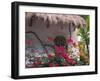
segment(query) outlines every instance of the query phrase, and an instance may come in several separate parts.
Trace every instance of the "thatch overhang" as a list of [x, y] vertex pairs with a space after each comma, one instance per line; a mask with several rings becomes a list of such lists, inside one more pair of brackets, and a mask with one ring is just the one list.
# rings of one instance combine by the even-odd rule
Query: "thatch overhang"
[[53, 14], [49, 13], [31, 13], [30, 11], [31, 15], [29, 23], [29, 26], [33, 26], [36, 22], [37, 24], [37, 21], [42, 21], [42, 22], [47, 24], [47, 28], [49, 28], [50, 25], [55, 24], [55, 25], [58, 24], [62, 26], [60, 27], [70, 27], [68, 26], [76, 28], [80, 27], [84, 27], [85, 23], [86, 25], [85, 21], [81, 16], [77, 15], [73, 15], [61, 14], [55, 14], [51, 13]]

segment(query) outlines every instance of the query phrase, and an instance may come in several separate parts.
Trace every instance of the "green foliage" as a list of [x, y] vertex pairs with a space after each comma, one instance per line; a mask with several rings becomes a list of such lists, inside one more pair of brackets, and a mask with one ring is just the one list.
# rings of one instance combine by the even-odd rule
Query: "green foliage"
[[48, 62], [48, 58], [43, 58], [42, 61], [43, 63], [47, 64]]
[[86, 43], [87, 44], [89, 44], [89, 27], [81, 27], [79, 30], [78, 36], [80, 36], [82, 41]]
[[86, 15], [83, 15], [85, 16], [81, 16], [85, 19], [86, 23], [86, 26], [89, 27], [90, 23], [90, 16]]
[[86, 23], [87, 24], [83, 27], [80, 27], [79, 29], [78, 36], [82, 37], [81, 38], [81, 41], [85, 43], [87, 47], [87, 51], [89, 52], [89, 48], [88, 47], [90, 39], [90, 31], [89, 33], [90, 27], [90, 17], [86, 15], [81, 17], [85, 18], [84, 19]]
[[56, 38], [54, 40], [55, 45], [60, 46], [65, 46], [66, 42], [66, 38], [63, 36], [56, 36]]

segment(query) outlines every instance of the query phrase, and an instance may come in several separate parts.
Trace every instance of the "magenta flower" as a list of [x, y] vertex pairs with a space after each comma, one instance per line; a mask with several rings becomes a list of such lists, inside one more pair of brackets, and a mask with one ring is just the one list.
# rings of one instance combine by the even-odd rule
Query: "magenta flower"
[[60, 66], [58, 65], [60, 64], [56, 64], [56, 67]]
[[53, 38], [51, 37], [47, 37], [48, 42], [52, 42], [53, 40]]
[[48, 54], [48, 58], [52, 58], [53, 56], [50, 54]]
[[77, 46], [76, 41], [75, 43], [74, 41], [73, 45], [76, 49]]
[[53, 67], [53, 63], [49, 63], [49, 66], [52, 67]]
[[69, 39], [68, 37], [66, 42], [68, 43], [72, 43], [74, 41], [70, 38]]
[[28, 45], [32, 45], [32, 40], [26, 40], [26, 44]]
[[73, 65], [74, 64], [76, 63], [73, 61], [71, 61], [71, 60], [66, 53], [65, 48], [62, 46], [55, 46], [56, 55], [59, 56], [63, 57], [65, 60], [67, 62]]

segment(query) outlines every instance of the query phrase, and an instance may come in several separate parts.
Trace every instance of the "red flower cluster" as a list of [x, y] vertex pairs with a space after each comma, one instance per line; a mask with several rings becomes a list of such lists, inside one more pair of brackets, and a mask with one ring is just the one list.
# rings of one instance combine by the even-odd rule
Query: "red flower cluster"
[[69, 39], [68, 37], [66, 42], [68, 43], [72, 43], [74, 41], [70, 38]]
[[[49, 62], [48, 65], [49, 63], [49, 67], [53, 67], [54, 65], [53, 63]], [[58, 64], [55, 65], [57, 67], [60, 65]]]
[[32, 45], [32, 40], [26, 40], [26, 44], [28, 45]]
[[76, 42], [73, 43], [74, 48], [78, 47], [77, 46]]
[[53, 56], [50, 54], [48, 54], [48, 58], [52, 58]]
[[74, 63], [76, 62], [72, 61], [71, 60], [66, 53], [65, 48], [62, 46], [55, 46], [56, 55], [59, 56], [63, 57], [65, 60], [67, 62], [73, 65], [76, 64]]
[[34, 62], [33, 65], [40, 65], [41, 64], [40, 60], [39, 62]]
[[60, 64], [56, 64], [56, 67], [60, 66], [58, 65]]
[[53, 63], [48, 63], [50, 67], [53, 67]]
[[53, 38], [51, 37], [47, 37], [48, 42], [52, 42], [53, 40]]

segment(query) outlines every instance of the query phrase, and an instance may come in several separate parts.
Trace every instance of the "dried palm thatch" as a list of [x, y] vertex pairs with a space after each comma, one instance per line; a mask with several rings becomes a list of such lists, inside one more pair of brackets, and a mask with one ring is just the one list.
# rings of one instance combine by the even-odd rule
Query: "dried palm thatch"
[[[84, 27], [85, 23], [85, 21], [81, 16], [77, 15], [70, 15], [60, 14], [56, 14], [42, 13], [30, 13], [32, 14], [30, 18], [30, 22], [29, 25], [32, 26], [34, 22], [35, 24], [36, 22], [40, 20], [41, 21], [44, 23], [47, 23], [47, 27], [48, 27], [52, 24], [60, 24], [62, 26], [66, 26], [64, 27], [70, 26], [71, 27], [72, 26], [76, 28], [77, 27]], [[38, 23], [39, 23], [40, 22], [38, 22]]]

